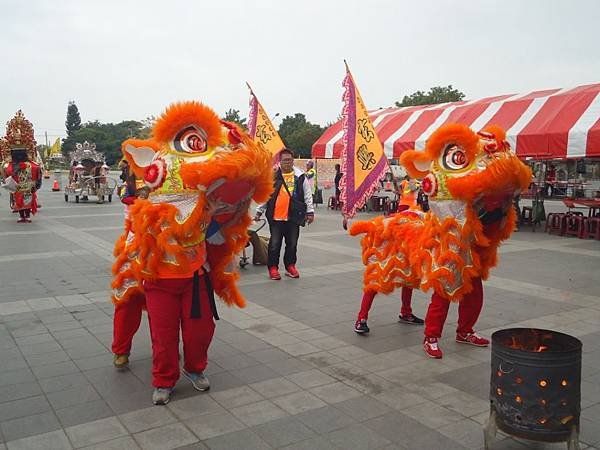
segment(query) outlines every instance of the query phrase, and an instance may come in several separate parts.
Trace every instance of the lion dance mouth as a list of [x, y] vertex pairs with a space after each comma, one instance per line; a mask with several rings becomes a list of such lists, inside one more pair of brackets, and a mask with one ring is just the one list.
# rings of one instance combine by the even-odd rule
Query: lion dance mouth
[[352, 235], [365, 234], [361, 242], [365, 267], [364, 290], [388, 293], [398, 287], [405, 286], [425, 290], [432, 289], [444, 298], [459, 300], [472, 289], [471, 280], [477, 277], [487, 278], [490, 268], [496, 264], [498, 245], [511, 234], [515, 226], [516, 214], [512, 205], [514, 197], [529, 186], [531, 170], [519, 160], [511, 150], [503, 130], [493, 126], [478, 133], [463, 125], [451, 124], [442, 127], [432, 134], [424, 151], [411, 150], [403, 153], [400, 160], [411, 177], [422, 179], [422, 189], [429, 197], [430, 211], [426, 213], [419, 211], [400, 213], [388, 218], [378, 217], [372, 220], [357, 222], [349, 229]]
[[[255, 144], [241, 129], [232, 123], [221, 121], [211, 109], [197, 101], [172, 104], [157, 121], [150, 139], [145, 140], [129, 139], [122, 144], [123, 154], [136, 176], [144, 181], [146, 188], [150, 191], [147, 199], [138, 198], [130, 208], [130, 216], [135, 218], [115, 246], [116, 261], [113, 267], [114, 279], [112, 285], [114, 302], [127, 301], [130, 297], [142, 293], [142, 280], [154, 277], [180, 277], [190, 272], [194, 260], [204, 257], [210, 267], [214, 290], [228, 304], [243, 306], [245, 302], [235, 283], [239, 275], [230, 269], [231, 261], [243, 248], [247, 241], [246, 230], [251, 220], [247, 212], [251, 201], [262, 202], [267, 200], [272, 190], [272, 167], [270, 153]], [[210, 235], [209, 226], [216, 225], [220, 232]], [[205, 247], [206, 255], [199, 254]]]

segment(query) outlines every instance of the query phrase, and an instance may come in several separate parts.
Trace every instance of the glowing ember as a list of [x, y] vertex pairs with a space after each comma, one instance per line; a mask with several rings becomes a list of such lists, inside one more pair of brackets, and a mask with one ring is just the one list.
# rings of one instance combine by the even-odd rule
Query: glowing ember
[[544, 388], [548, 386], [548, 382], [545, 380], [540, 380], [539, 383], [540, 386]]
[[561, 385], [563, 386], [567, 386], [568, 383], [567, 380], [562, 380]]

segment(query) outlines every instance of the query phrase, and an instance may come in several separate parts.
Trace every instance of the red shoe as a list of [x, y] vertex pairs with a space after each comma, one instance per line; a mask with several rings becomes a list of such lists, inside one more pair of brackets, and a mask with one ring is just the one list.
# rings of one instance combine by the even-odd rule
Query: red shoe
[[281, 276], [276, 266], [273, 266], [268, 268], [270, 280], [281, 280]]
[[473, 332], [474, 333], [456, 333], [456, 343], [463, 343], [472, 345], [480, 347], [487, 347], [491, 341], [480, 336]]
[[26, 223], [32, 223], [32, 220], [29, 218], [27, 218], [25, 219]]
[[19, 218], [17, 221], [17, 223], [26, 223], [26, 219], [24, 218]]
[[294, 264], [290, 264], [290, 265], [286, 267], [286, 276], [293, 278], [298, 278], [301, 276], [300, 275]]
[[438, 339], [434, 337], [425, 337], [423, 344], [424, 351], [430, 358], [441, 359], [443, 355], [441, 350], [438, 345]]

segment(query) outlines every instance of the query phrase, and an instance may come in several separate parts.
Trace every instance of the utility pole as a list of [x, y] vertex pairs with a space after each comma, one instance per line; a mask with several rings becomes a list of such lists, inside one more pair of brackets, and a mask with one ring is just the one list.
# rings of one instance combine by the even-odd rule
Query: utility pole
[[45, 138], [45, 144], [47, 148], [48, 146], [48, 136], [47, 131], [44, 132]]

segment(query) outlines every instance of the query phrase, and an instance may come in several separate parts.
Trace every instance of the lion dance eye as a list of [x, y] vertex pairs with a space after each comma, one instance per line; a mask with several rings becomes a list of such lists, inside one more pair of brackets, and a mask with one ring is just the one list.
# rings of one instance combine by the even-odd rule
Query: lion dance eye
[[204, 153], [207, 149], [206, 133], [201, 129], [193, 127], [188, 127], [178, 133], [173, 142], [174, 148], [178, 151], [189, 153]]
[[468, 162], [466, 154], [464, 150], [453, 144], [446, 147], [444, 151], [443, 159], [443, 163], [444, 167], [450, 170], [458, 170], [463, 168], [467, 166]]

